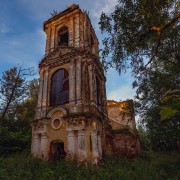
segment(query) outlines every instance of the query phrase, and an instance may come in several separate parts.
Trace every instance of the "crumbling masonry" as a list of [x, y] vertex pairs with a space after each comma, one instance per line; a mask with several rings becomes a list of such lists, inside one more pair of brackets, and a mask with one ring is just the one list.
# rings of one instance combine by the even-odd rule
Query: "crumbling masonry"
[[[81, 11], [78, 5], [71, 5], [65, 10], [55, 15], [44, 23], [44, 30], [46, 34], [46, 48], [44, 57], [39, 64], [40, 74], [40, 85], [35, 120], [32, 121], [32, 145], [31, 149], [33, 156], [46, 159], [60, 159], [65, 158], [69, 160], [76, 158], [79, 163], [84, 163], [91, 162], [94, 164], [98, 164], [103, 155], [113, 153], [114, 149], [118, 154], [122, 148], [117, 148], [113, 138], [117, 139], [117, 135], [114, 135], [112, 128], [112, 120], [108, 118], [105, 82], [106, 80], [99, 58], [98, 40], [95, 33], [88, 16], [86, 12]], [[136, 156], [138, 154], [137, 147], [133, 147], [136, 152]], [[134, 125], [131, 129], [135, 129]]]

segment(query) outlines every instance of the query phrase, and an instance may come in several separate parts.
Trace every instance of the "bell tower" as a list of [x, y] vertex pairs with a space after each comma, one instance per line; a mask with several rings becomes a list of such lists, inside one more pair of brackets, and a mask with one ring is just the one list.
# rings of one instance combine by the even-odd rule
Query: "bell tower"
[[81, 10], [78, 5], [73, 4], [63, 11], [55, 15], [44, 23], [44, 30], [46, 34], [46, 42], [45, 55], [39, 64], [40, 80], [40, 85], [35, 119], [32, 122], [32, 144], [31, 151], [34, 156], [46, 159], [60, 159], [65, 158], [69, 160], [76, 158], [79, 163], [85, 163], [88, 161], [97, 164], [101, 158], [103, 153], [102, 147], [104, 136], [105, 125], [108, 124], [106, 98], [105, 81], [106, 81], [102, 67], [99, 58], [98, 40], [94, 31], [87, 13]]

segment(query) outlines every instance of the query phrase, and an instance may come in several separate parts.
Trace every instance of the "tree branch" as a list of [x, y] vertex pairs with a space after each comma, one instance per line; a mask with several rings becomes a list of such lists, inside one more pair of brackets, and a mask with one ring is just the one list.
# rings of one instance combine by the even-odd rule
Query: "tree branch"
[[180, 13], [177, 15], [168, 22], [163, 26], [160, 28], [155, 26], [151, 27], [151, 28], [141, 35], [140, 36], [139, 40], [140, 42], [144, 40], [148, 34], [149, 34], [153, 31], [157, 31], [159, 33], [160, 31], [160, 33], [168, 27], [179, 19], [180, 19]]
[[178, 14], [172, 19], [161, 28], [161, 31], [166, 29], [168, 27], [179, 19], [180, 19], [180, 13]]
[[163, 26], [161, 28], [154, 26], [143, 34], [141, 35], [139, 41], [143, 41], [146, 37], [146, 36], [152, 32], [153, 31], [157, 31], [157, 35], [158, 41], [155, 51], [152, 55], [150, 59], [146, 65], [145, 64], [144, 68], [141, 69], [141, 71], [145, 70], [148, 65], [152, 62], [155, 56], [157, 56], [158, 51], [160, 44], [162, 32], [164, 30], [175, 22], [179, 19], [180, 19], [180, 13], [177, 15], [168, 22]]

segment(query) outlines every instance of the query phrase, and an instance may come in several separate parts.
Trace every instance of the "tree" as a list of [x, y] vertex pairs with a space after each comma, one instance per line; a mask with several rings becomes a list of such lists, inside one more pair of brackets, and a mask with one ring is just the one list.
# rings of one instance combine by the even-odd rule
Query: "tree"
[[31, 131], [30, 122], [34, 119], [36, 104], [37, 106], [37, 97], [39, 85], [38, 79], [33, 79], [33, 80], [26, 82], [26, 94], [25, 98], [21, 99], [20, 102], [11, 109], [11, 113], [8, 113], [8, 116], [5, 117], [2, 125], [0, 125], [0, 154], [4, 154], [2, 155], [13, 153], [18, 151], [22, 151], [26, 148], [30, 149], [31, 139]]
[[19, 104], [23, 98], [25, 98], [27, 91], [27, 83], [25, 79], [25, 76], [28, 75], [32, 75], [32, 68], [24, 69], [20, 66], [21, 67], [14, 67], [4, 72], [3, 71], [2, 77], [0, 81], [0, 92], [1, 104], [0, 109], [1, 107], [1, 113], [0, 122], [1, 124], [3, 120], [7, 114], [8, 113], [12, 112], [13, 108]]
[[144, 151], [150, 151], [151, 149], [151, 143], [149, 135], [141, 125], [139, 125], [137, 129], [138, 129], [139, 138], [140, 142], [141, 150]]
[[20, 104], [16, 106], [14, 113], [17, 120], [16, 119], [16, 123], [19, 123], [18, 128], [18, 130], [29, 131], [31, 131], [30, 124], [30, 122], [34, 119], [36, 106], [37, 106], [38, 93], [39, 87], [39, 80], [37, 79], [32, 79], [28, 84], [28, 88], [27, 90], [28, 94], [25, 100]]
[[165, 93], [161, 101], [162, 106], [161, 109], [160, 113], [161, 117], [161, 120], [165, 120], [180, 116], [180, 89], [176, 89], [174, 90], [170, 90]]
[[[133, 85], [137, 87], [136, 104], [136, 109], [140, 116], [141, 122], [145, 124], [149, 137], [151, 137], [152, 145], [154, 150], [173, 150], [180, 149], [180, 119], [178, 115], [170, 116], [167, 120], [161, 121], [160, 113], [162, 109], [162, 101], [164, 99], [164, 95], [168, 90], [173, 88], [178, 89], [180, 84], [179, 79], [179, 75], [176, 70], [178, 70], [170, 62], [169, 66], [165, 66], [160, 70], [157, 68], [150, 69], [148, 68], [142, 78]], [[173, 104], [178, 101], [172, 101], [172, 104], [164, 104], [163, 107], [169, 106], [173, 105], [172, 107], [178, 107]], [[174, 96], [169, 96], [169, 100]]]
[[[179, 111], [172, 108], [178, 108], [178, 104], [176, 100], [180, 98], [180, 95], [176, 96], [175, 101], [164, 101], [164, 96], [167, 92], [179, 89], [180, 83], [180, 32], [180, 1], [173, 0], [169, 1], [168, 0], [164, 1], [154, 0], [150, 1], [144, 0], [119, 0], [118, 4], [115, 8], [114, 12], [108, 16], [104, 13], [102, 13], [100, 21], [100, 27], [107, 37], [103, 40], [104, 48], [102, 51], [102, 62], [106, 67], [111, 66], [115, 67], [120, 73], [128, 68], [132, 68], [132, 74], [136, 80], [133, 83], [133, 87], [137, 89], [136, 102], [136, 109], [141, 118], [141, 122], [146, 125], [146, 129], [152, 141], [153, 149], [158, 150], [171, 150], [179, 148], [180, 126], [180, 122], [178, 114], [168, 117], [166, 121], [161, 121], [160, 112], [162, 116], [164, 108], [173, 110]], [[111, 56], [111, 60], [107, 59]]]
[[[103, 41], [104, 48], [102, 52], [102, 58], [103, 64], [114, 66], [119, 72], [121, 72], [131, 66], [133, 73], [135, 76], [145, 70], [150, 63], [154, 62], [158, 62], [171, 63], [180, 66], [180, 22], [179, 24], [180, 14], [179, 10], [180, 8], [180, 1], [174, 0], [169, 1], [169, 0], [162, 1], [156, 0], [146, 1], [148, 0], [119, 0], [118, 4], [115, 8], [114, 12], [108, 16], [104, 13], [101, 14], [100, 22], [99, 22], [101, 31], [105, 33], [106, 37]], [[112, 60], [105, 59], [111, 56]]]

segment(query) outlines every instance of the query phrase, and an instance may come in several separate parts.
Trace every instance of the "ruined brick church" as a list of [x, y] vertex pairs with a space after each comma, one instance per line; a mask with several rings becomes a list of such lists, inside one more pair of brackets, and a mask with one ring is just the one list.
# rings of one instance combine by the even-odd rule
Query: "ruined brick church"
[[131, 100], [123, 102], [107, 101], [105, 84], [106, 80], [99, 58], [98, 40], [87, 13], [81, 10], [78, 5], [73, 4], [63, 11], [54, 15], [52, 18], [44, 22], [44, 30], [46, 34], [46, 44], [45, 55], [39, 64], [40, 76], [40, 85], [38, 97], [38, 101], [35, 118], [31, 123], [32, 129], [32, 142], [31, 151], [33, 156], [45, 159], [65, 159], [70, 160], [75, 159], [80, 163], [84, 163], [91, 162], [96, 165], [104, 155], [115, 153], [122, 153], [128, 156], [136, 156], [139, 152], [139, 142], [137, 134], [133, 109], [133, 103]]

